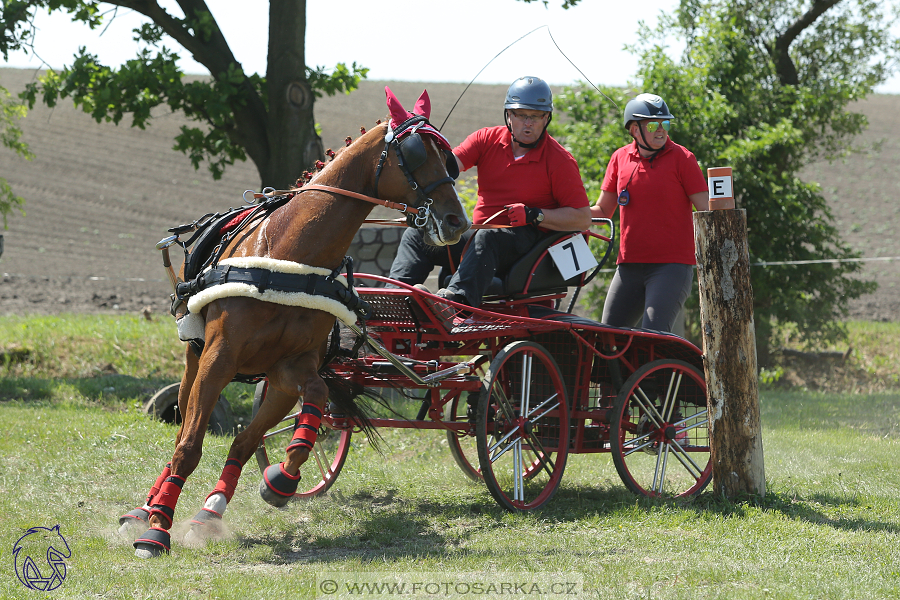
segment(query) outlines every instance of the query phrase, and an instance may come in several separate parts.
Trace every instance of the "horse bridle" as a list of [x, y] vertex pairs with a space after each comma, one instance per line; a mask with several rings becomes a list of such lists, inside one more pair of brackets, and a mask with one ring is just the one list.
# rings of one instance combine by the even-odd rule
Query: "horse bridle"
[[[244, 192], [244, 200], [250, 204], [264, 199], [285, 195], [291, 198], [300, 193], [308, 191], [321, 191], [350, 197], [400, 211], [406, 215], [409, 226], [420, 228], [425, 226], [429, 218], [433, 218], [430, 209], [433, 201], [428, 195], [438, 187], [447, 183], [452, 184], [459, 175], [459, 168], [455, 156], [448, 150], [442, 149], [446, 157], [447, 176], [423, 188], [417, 181], [412, 173], [427, 160], [427, 152], [420, 134], [416, 130], [425, 126], [427, 135], [441, 135], [424, 116], [415, 115], [394, 128], [389, 127], [385, 139], [385, 147], [380, 156], [375, 175], [375, 197], [330, 186], [312, 183], [306, 183], [301, 187], [288, 190], [277, 190], [269, 187], [261, 193], [248, 190]], [[393, 147], [398, 157], [399, 168], [406, 177], [409, 185], [416, 193], [419, 203], [415, 206], [378, 198], [378, 181], [391, 147]]]
[[404, 210], [409, 225], [418, 228], [423, 228], [431, 216], [430, 207], [434, 201], [428, 195], [441, 185], [448, 183], [452, 185], [459, 175], [459, 169], [454, 155], [448, 150], [442, 150], [446, 157], [446, 167], [448, 176], [438, 180], [423, 188], [414, 177], [413, 172], [425, 163], [427, 156], [427, 152], [420, 134], [416, 131], [425, 126], [435, 132], [437, 131], [423, 115], [414, 115], [396, 127], [388, 129], [385, 139], [385, 147], [380, 156], [375, 175], [375, 196], [378, 197], [378, 182], [390, 149], [392, 146], [398, 158], [398, 166], [406, 178], [409, 185], [415, 192], [419, 201], [414, 207], [417, 211]]

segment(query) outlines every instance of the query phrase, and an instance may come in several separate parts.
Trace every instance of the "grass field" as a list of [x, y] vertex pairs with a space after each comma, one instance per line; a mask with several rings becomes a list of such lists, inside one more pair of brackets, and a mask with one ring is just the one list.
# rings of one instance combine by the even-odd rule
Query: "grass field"
[[176, 518], [173, 554], [158, 560], [138, 561], [129, 542], [116, 536], [117, 516], [138, 504], [171, 453], [175, 427], [148, 419], [138, 407], [155, 386], [177, 379], [180, 348], [171, 344], [171, 325], [121, 318], [80, 317], [60, 320], [0, 318], [0, 346], [19, 348], [19, 353], [8, 352], [0, 392], [0, 547], [7, 549], [0, 564], [0, 598], [42, 597], [19, 583], [10, 549], [29, 528], [59, 526], [71, 550], [65, 582], [47, 598], [326, 598], [319, 586], [328, 578], [342, 583], [392, 577], [501, 582], [508, 580], [577, 581], [577, 598], [899, 598], [900, 586], [900, 391], [828, 394], [799, 389], [764, 388], [760, 398], [767, 483], [767, 496], [730, 502], [706, 492], [692, 502], [652, 501], [633, 496], [619, 481], [609, 455], [571, 456], [559, 493], [542, 511], [516, 516], [498, 508], [484, 486], [470, 482], [454, 464], [441, 433], [385, 430], [385, 454], [379, 454], [357, 435], [344, 471], [327, 496], [273, 510], [258, 497], [259, 472], [249, 463], [227, 515], [230, 537], [199, 548], [184, 547], [179, 538], [219, 475], [231, 438], [207, 435], [202, 463], [184, 488]]

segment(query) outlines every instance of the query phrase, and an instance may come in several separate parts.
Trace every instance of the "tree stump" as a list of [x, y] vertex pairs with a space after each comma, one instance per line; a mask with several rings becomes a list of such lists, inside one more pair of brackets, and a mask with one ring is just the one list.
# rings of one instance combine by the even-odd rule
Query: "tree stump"
[[713, 210], [694, 213], [697, 267], [699, 279], [701, 323], [709, 416], [709, 430], [714, 490], [730, 499], [745, 493], [765, 495], [765, 481], [758, 395], [758, 380], [753, 311], [753, 297], [750, 279], [746, 221], [746, 210]]

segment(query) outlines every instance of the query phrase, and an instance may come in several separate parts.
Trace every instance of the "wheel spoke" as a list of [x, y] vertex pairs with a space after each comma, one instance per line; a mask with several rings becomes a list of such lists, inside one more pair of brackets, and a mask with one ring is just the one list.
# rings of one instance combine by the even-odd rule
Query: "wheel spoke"
[[662, 416], [661, 416], [652, 402], [647, 397], [642, 389], [638, 388], [636, 391], [643, 397], [643, 401], [636, 393], [634, 397], [640, 408], [644, 411], [657, 427], [661, 427], [663, 422]]
[[639, 367], [624, 384], [614, 404], [611, 422], [611, 448], [616, 469], [627, 487], [636, 493], [648, 496], [689, 496], [699, 493], [711, 480], [711, 459], [709, 450], [705, 379], [701, 371], [694, 366], [682, 361], [671, 359], [660, 359]]
[[540, 466], [546, 470], [548, 475], [552, 476], [555, 467], [552, 459], [549, 454], [544, 450], [543, 446], [536, 436], [533, 433], [529, 435], [530, 445], [532, 450], [540, 464], [537, 466]]
[[[518, 341], [510, 344], [495, 355], [485, 376], [477, 412], [476, 433], [481, 472], [491, 494], [501, 506], [511, 511], [530, 510], [542, 505], [555, 493], [563, 473], [568, 445], [569, 428], [559, 423], [568, 424], [568, 411], [565, 387], [554, 359], [542, 346], [530, 341]], [[547, 449], [557, 447], [552, 458]]]
[[680, 386], [682, 374], [673, 371], [671, 375], [662, 411], [666, 421], [670, 421], [676, 403], [675, 399], [678, 393], [678, 390]]
[[291, 425], [277, 430], [273, 430], [263, 435], [263, 441], [269, 438], [277, 435], [283, 433], [294, 430], [294, 425]]
[[514, 472], [514, 500], [520, 501], [520, 502], [524, 500], [524, 482], [521, 447], [521, 440], [516, 440], [513, 444], [514, 454], [513, 458]]
[[531, 373], [532, 355], [529, 353], [523, 353], [522, 360], [521, 392], [522, 404], [522, 414], [527, 417], [529, 413], [529, 406], [531, 386]]
[[688, 472], [693, 476], [695, 480], [699, 479], [702, 474], [702, 470], [689, 455], [680, 445], [677, 441], [673, 441], [673, 454], [681, 463]]
[[514, 421], [516, 417], [514, 409], [512, 405], [509, 401], [504, 391], [500, 382], [496, 381], [491, 392], [496, 396], [497, 403], [500, 407], [506, 419], [510, 421]]
[[322, 479], [326, 479], [326, 466], [328, 463], [327, 457], [324, 452], [324, 450], [319, 444], [315, 444], [313, 448], [312, 454], [317, 464]]
[[533, 412], [537, 412], [537, 411], [542, 409], [547, 403], [551, 402], [557, 398], [558, 394], [554, 393], [553, 395], [536, 407], [532, 412], [532, 414], [525, 414], [526, 418], [531, 421], [538, 421], [549, 413], [559, 408], [560, 403], [558, 402], [549, 408], [539, 415], [533, 416]]

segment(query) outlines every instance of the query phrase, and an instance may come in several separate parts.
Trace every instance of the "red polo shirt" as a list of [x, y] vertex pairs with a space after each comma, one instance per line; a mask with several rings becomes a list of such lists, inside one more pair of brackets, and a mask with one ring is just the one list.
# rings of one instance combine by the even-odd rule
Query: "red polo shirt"
[[[513, 157], [511, 134], [505, 126], [480, 129], [471, 134], [453, 151], [463, 164], [463, 171], [477, 166], [478, 201], [473, 213], [473, 223], [480, 224], [509, 204], [522, 203], [531, 208], [552, 209], [563, 207], [588, 207], [589, 203], [575, 159], [552, 137], [546, 134], [539, 145], [517, 160]], [[492, 224], [509, 225], [508, 216], [504, 213], [491, 220]]]
[[618, 196], [627, 185], [630, 200], [626, 206], [620, 206], [620, 244], [617, 263], [668, 263], [695, 264], [692, 207], [689, 196], [707, 190], [708, 186], [695, 156], [684, 147], [668, 140], [664, 149], [651, 161], [640, 156], [636, 142], [615, 150], [611, 158], [601, 188]]

